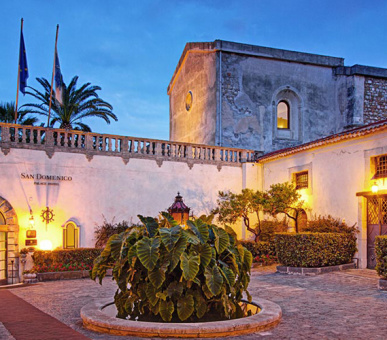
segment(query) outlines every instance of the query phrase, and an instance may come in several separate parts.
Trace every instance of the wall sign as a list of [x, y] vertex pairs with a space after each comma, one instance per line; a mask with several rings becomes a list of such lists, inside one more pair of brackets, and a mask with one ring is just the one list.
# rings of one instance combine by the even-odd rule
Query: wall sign
[[25, 240], [25, 246], [37, 246], [37, 240], [35, 239], [27, 239], [29, 240]]
[[23, 180], [34, 180], [34, 184], [37, 185], [59, 185], [59, 182], [68, 182], [72, 181], [72, 177], [70, 176], [54, 175], [47, 175], [38, 173], [34, 174], [28, 173], [21, 173], [19, 177]]

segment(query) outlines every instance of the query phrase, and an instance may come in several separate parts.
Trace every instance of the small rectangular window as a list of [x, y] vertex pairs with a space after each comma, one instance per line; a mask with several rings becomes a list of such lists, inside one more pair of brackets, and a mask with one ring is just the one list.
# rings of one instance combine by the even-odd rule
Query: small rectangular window
[[301, 189], [308, 188], [308, 171], [302, 171], [304, 172], [296, 173], [295, 175], [295, 179], [296, 189]]
[[387, 177], [387, 155], [383, 155], [375, 158], [375, 173], [372, 179], [384, 178]]

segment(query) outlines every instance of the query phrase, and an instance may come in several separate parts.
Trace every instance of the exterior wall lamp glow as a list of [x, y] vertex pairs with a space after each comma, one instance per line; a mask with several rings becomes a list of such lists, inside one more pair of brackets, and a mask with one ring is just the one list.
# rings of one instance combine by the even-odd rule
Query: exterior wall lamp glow
[[371, 188], [372, 193], [377, 194], [379, 189], [379, 188], [376, 182], [375, 181]]
[[168, 212], [178, 224], [183, 225], [185, 225], [187, 220], [189, 219], [189, 216], [190, 208], [185, 205], [183, 201], [182, 197], [179, 192], [178, 193], [173, 204], [168, 208]]

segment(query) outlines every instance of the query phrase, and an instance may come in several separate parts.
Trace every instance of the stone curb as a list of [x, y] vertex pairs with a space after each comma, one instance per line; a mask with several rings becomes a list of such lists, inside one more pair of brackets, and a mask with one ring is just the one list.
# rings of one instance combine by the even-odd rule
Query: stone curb
[[277, 272], [282, 274], [286, 274], [310, 276], [318, 275], [331, 272], [347, 270], [348, 269], [355, 269], [356, 267], [355, 263], [350, 263], [346, 264], [341, 265], [322, 267], [311, 268], [301, 267], [278, 266], [277, 267]]
[[378, 289], [382, 291], [387, 291], [387, 279], [380, 278], [378, 284]]
[[111, 303], [111, 299], [104, 299], [88, 304], [81, 309], [81, 316], [84, 326], [89, 329], [94, 331], [118, 335], [145, 337], [158, 337], [189, 338], [205, 338], [231, 336], [253, 333], [253, 332], [262, 331], [275, 327], [280, 321], [282, 316], [282, 311], [279, 305], [267, 300], [261, 299], [254, 301], [261, 309], [260, 313], [249, 317], [225, 321], [193, 323], [173, 323], [143, 322], [119, 319], [108, 315], [102, 312], [102, 309]]

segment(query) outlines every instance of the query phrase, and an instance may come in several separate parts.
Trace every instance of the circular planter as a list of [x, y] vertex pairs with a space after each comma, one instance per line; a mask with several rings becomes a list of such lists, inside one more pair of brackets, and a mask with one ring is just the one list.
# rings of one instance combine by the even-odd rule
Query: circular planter
[[282, 315], [282, 311], [279, 305], [267, 300], [261, 299], [257, 299], [252, 303], [260, 307], [261, 311], [257, 314], [248, 317], [237, 319], [213, 322], [181, 323], [144, 322], [120, 319], [115, 317], [110, 316], [106, 310], [111, 303], [111, 299], [105, 299], [99, 301], [90, 303], [81, 309], [81, 316], [84, 326], [89, 329], [94, 331], [118, 335], [146, 337], [203, 338], [231, 336], [247, 334], [272, 328], [280, 322]]

